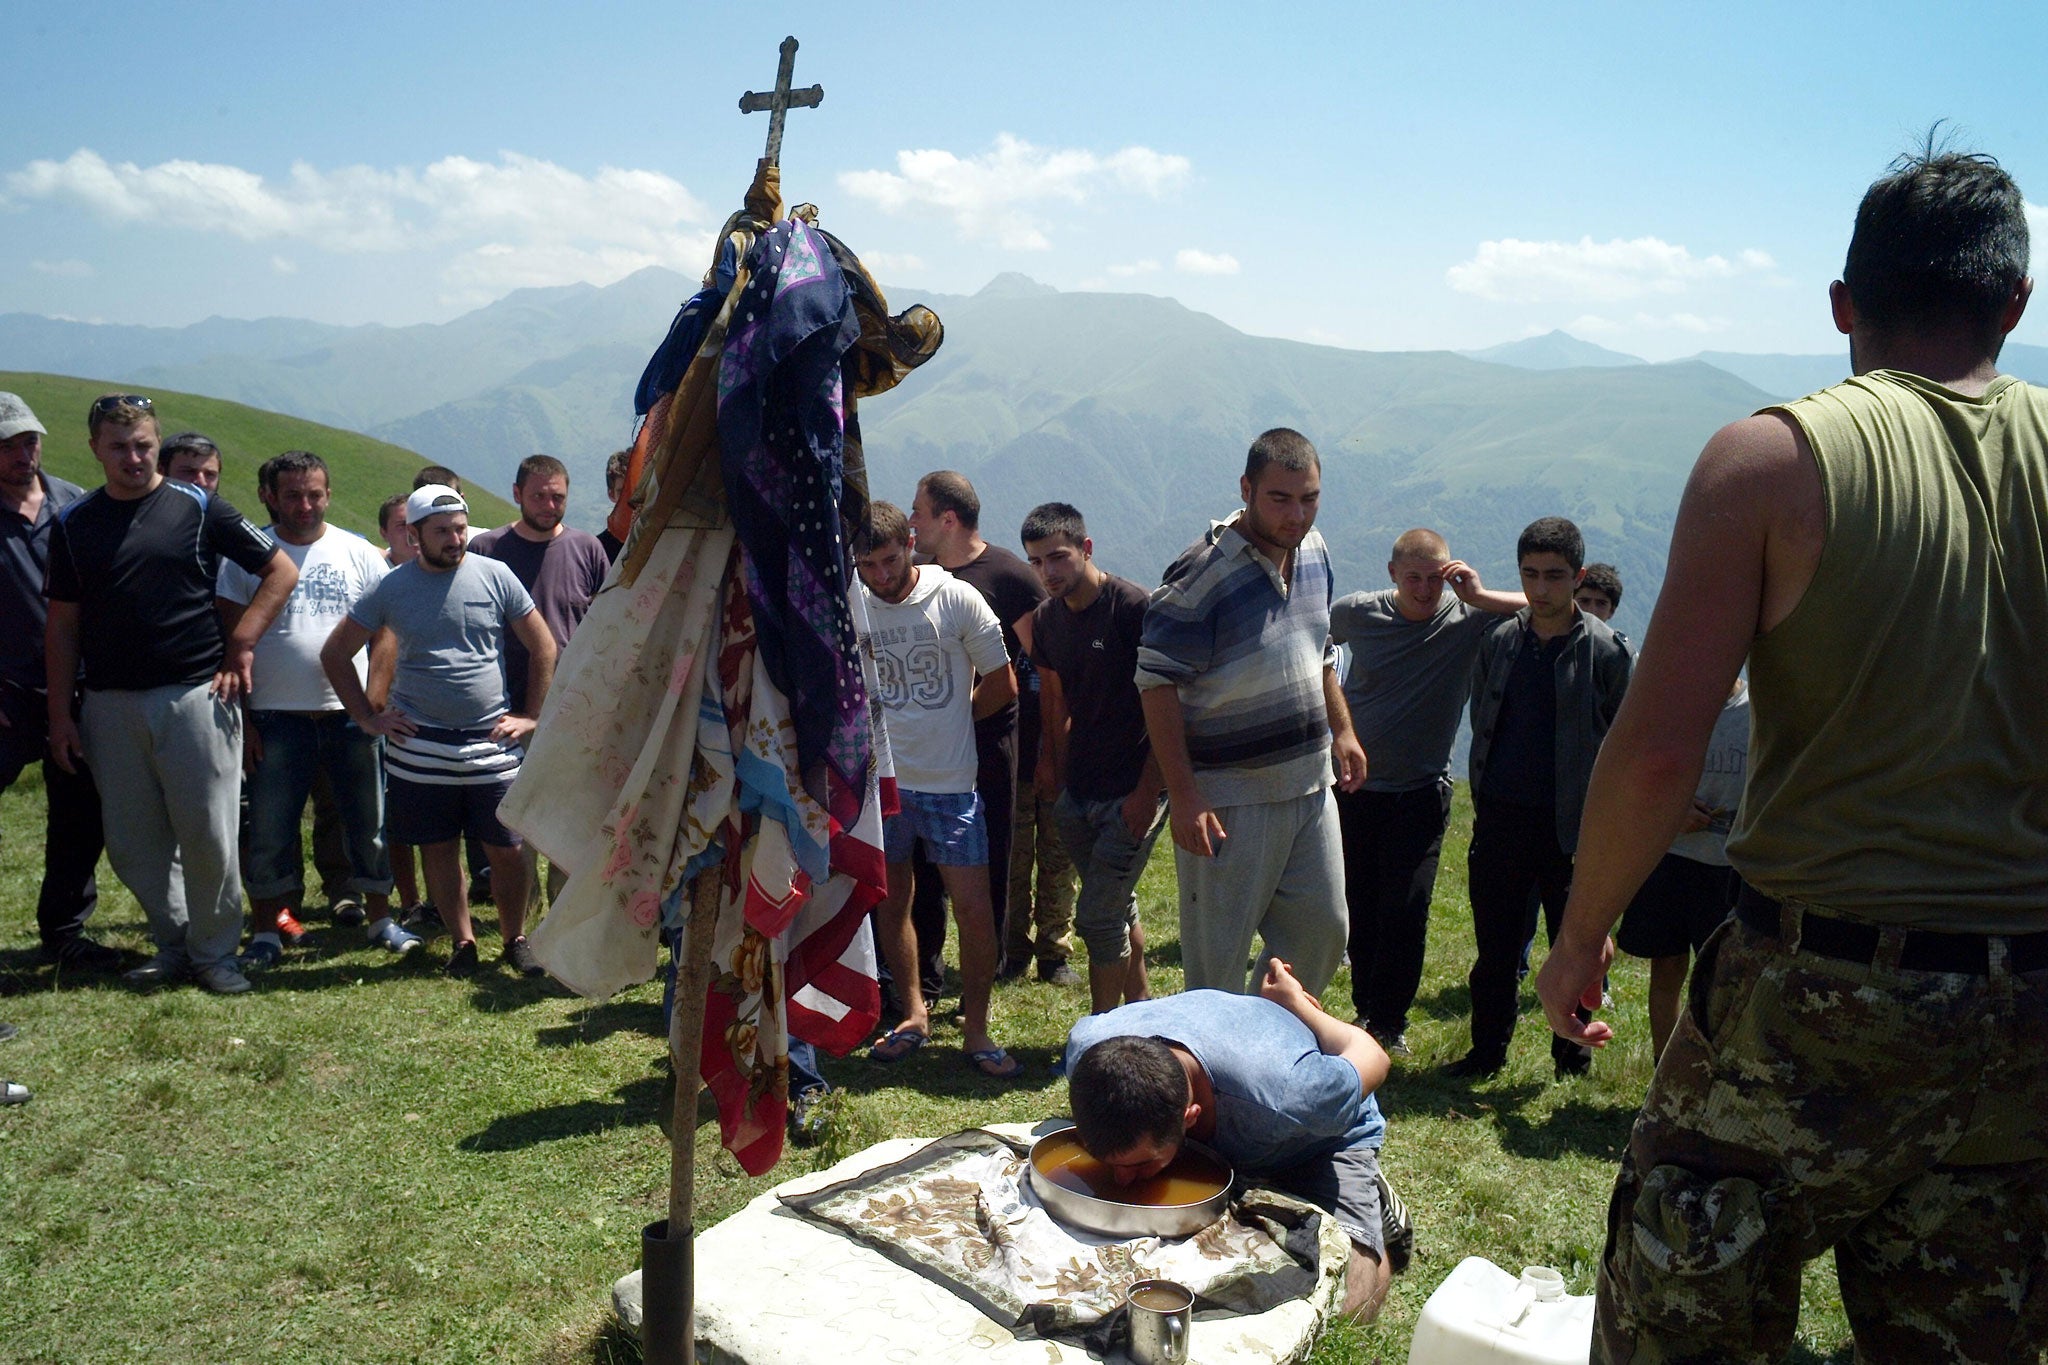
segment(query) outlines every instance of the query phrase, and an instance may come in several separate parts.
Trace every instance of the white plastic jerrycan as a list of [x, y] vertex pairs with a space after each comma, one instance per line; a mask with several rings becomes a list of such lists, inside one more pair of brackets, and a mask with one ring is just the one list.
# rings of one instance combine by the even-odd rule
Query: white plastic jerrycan
[[1424, 1305], [1412, 1338], [1408, 1365], [1585, 1365], [1590, 1352], [1594, 1307], [1594, 1296], [1566, 1296], [1560, 1272], [1548, 1267], [1526, 1267], [1518, 1279], [1482, 1257], [1468, 1257], [1443, 1281]]

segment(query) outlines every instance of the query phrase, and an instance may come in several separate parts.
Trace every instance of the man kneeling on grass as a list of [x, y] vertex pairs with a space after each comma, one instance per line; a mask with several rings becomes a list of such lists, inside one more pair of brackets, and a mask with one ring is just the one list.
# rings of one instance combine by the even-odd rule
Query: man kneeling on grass
[[1392, 1271], [1405, 1267], [1414, 1237], [1405, 1208], [1378, 1170], [1386, 1126], [1371, 1092], [1388, 1077], [1389, 1058], [1367, 1032], [1327, 1015], [1284, 963], [1274, 960], [1254, 997], [1207, 989], [1133, 1003], [1077, 1022], [1066, 1044], [1071, 1103], [1080, 1142], [1125, 1185], [1156, 1176], [1174, 1160], [1187, 1137], [1213, 1147], [1240, 1175], [1301, 1197], [1333, 1214], [1351, 1242], [1343, 1313], [1354, 1322], [1371, 1321], [1384, 1301]]

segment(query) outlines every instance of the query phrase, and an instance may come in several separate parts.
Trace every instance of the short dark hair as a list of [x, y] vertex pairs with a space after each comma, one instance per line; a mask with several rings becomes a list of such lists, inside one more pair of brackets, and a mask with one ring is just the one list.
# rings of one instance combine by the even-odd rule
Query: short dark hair
[[2030, 244], [2023, 197], [2012, 177], [1990, 156], [1940, 150], [1936, 127], [1921, 150], [1901, 156], [1870, 186], [1859, 205], [1842, 277], [1859, 318], [1885, 331], [1960, 324], [1976, 329], [1996, 354], [2004, 311], [2029, 268]]
[[870, 503], [865, 544], [856, 544], [856, 554], [866, 554], [892, 544], [909, 545], [910, 529], [907, 517], [897, 505], [884, 501]]
[[416, 490], [434, 483], [452, 488], [459, 493], [461, 489], [460, 476], [445, 466], [431, 464], [421, 468], [414, 477], [412, 487]]
[[1085, 522], [1079, 510], [1065, 502], [1046, 502], [1032, 509], [1025, 518], [1020, 529], [1020, 541], [1027, 546], [1032, 543], [1061, 537], [1074, 546], [1081, 546], [1087, 538]]
[[535, 454], [523, 459], [518, 466], [514, 483], [515, 490], [523, 487], [530, 477], [537, 477], [543, 480], [558, 476], [568, 483], [569, 475], [566, 466], [557, 458], [543, 454]]
[[935, 513], [953, 512], [961, 526], [969, 530], [977, 530], [981, 503], [971, 482], [960, 472], [941, 469], [928, 474], [919, 481], [918, 490], [926, 495]]
[[320, 472], [331, 487], [331, 474], [323, 459], [313, 452], [302, 450], [288, 450], [266, 461], [259, 469], [259, 484], [263, 490], [275, 492], [284, 473]]
[[1537, 519], [1525, 528], [1518, 539], [1516, 557], [1518, 563], [1529, 555], [1539, 553], [1554, 553], [1562, 556], [1574, 571], [1584, 566], [1584, 543], [1582, 534], [1575, 524], [1566, 518], [1553, 516]]
[[[196, 431], [185, 431], [169, 437], [160, 444], [157, 454], [157, 465], [160, 473], [168, 473], [174, 456], [181, 453], [191, 453], [203, 458], [212, 458], [224, 460], [218, 447], [211, 439]], [[107, 421], [121, 424], [118, 413], [107, 417]]]
[[1185, 1136], [1185, 1112], [1190, 1096], [1187, 1075], [1167, 1044], [1159, 1038], [1126, 1035], [1105, 1039], [1088, 1048], [1073, 1066], [1069, 1078], [1069, 1098], [1080, 1140], [1089, 1153], [1103, 1161], [1122, 1155], [1146, 1137], [1177, 1145]]
[[1299, 472], [1320, 469], [1320, 457], [1312, 443], [1299, 432], [1288, 428], [1275, 428], [1262, 433], [1250, 446], [1243, 477], [1256, 486], [1263, 471], [1270, 465], [1277, 465], [1284, 469]]
[[620, 487], [629, 471], [631, 450], [621, 450], [613, 453], [607, 460], [605, 468], [606, 494], [609, 499], [616, 501]]
[[1606, 597], [1611, 605], [1618, 608], [1622, 599], [1623, 587], [1621, 578], [1615, 566], [1601, 562], [1584, 565], [1584, 574], [1579, 585], [1580, 589], [1591, 589]]
[[380, 533], [388, 529], [389, 520], [394, 512], [403, 514], [409, 495], [405, 493], [396, 493], [386, 498], [380, 505], [378, 513], [378, 526]]

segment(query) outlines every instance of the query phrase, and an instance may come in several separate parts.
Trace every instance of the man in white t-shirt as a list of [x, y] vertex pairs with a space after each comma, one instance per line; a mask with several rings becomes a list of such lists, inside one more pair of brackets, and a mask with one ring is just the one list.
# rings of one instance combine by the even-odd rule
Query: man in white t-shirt
[[[330, 480], [323, 459], [307, 451], [288, 451], [265, 464], [264, 481], [275, 522], [265, 530], [298, 568], [298, 584], [255, 651], [245, 750], [250, 823], [246, 885], [256, 910], [254, 935], [240, 961], [244, 972], [272, 966], [282, 954], [281, 925], [294, 928], [305, 890], [299, 823], [317, 772], [325, 771], [339, 807], [355, 891], [369, 905], [370, 941], [401, 955], [419, 947], [420, 940], [397, 925], [388, 912], [392, 878], [384, 840], [382, 741], [353, 724], [323, 672], [319, 652], [338, 621], [387, 571], [383, 556], [362, 537], [326, 524]], [[256, 578], [231, 562], [223, 562], [216, 585], [217, 600], [230, 628], [255, 592]], [[365, 654], [354, 659], [359, 678], [366, 672]]]
[[965, 1048], [969, 1065], [991, 1079], [1015, 1079], [1024, 1068], [993, 1041], [988, 1031], [989, 1002], [997, 965], [985, 812], [975, 786], [977, 767], [974, 722], [1012, 703], [1017, 686], [996, 615], [981, 594], [936, 565], [913, 564], [909, 521], [898, 507], [873, 503], [867, 548], [856, 558], [871, 628], [860, 644], [874, 656], [877, 676], [876, 719], [885, 726], [894, 760], [900, 811], [884, 821], [889, 893], [876, 913], [882, 949], [904, 1008], [904, 1018], [870, 1053], [877, 1061], [896, 1063], [930, 1040], [931, 1025], [919, 978], [910, 914], [912, 852], [919, 840], [940, 872], [958, 924]]

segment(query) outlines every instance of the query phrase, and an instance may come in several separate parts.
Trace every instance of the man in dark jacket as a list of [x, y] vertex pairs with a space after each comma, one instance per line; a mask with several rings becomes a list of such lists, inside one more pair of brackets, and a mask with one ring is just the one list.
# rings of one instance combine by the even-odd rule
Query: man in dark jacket
[[[1480, 649], [1472, 686], [1470, 776], [1476, 817], [1467, 866], [1478, 956], [1468, 978], [1472, 997], [1472, 1049], [1448, 1071], [1465, 1079], [1492, 1076], [1504, 1067], [1515, 1024], [1520, 954], [1535, 932], [1532, 889], [1541, 902], [1554, 941], [1570, 884], [1580, 818], [1593, 763], [1627, 688], [1632, 656], [1603, 622], [1578, 608], [1572, 597], [1584, 573], [1584, 540], [1573, 522], [1548, 516], [1525, 527], [1517, 546], [1521, 583], [1529, 605], [1496, 625]], [[1583, 1074], [1590, 1066], [1589, 1050], [1554, 1037], [1552, 1051], [1557, 1076]]]

